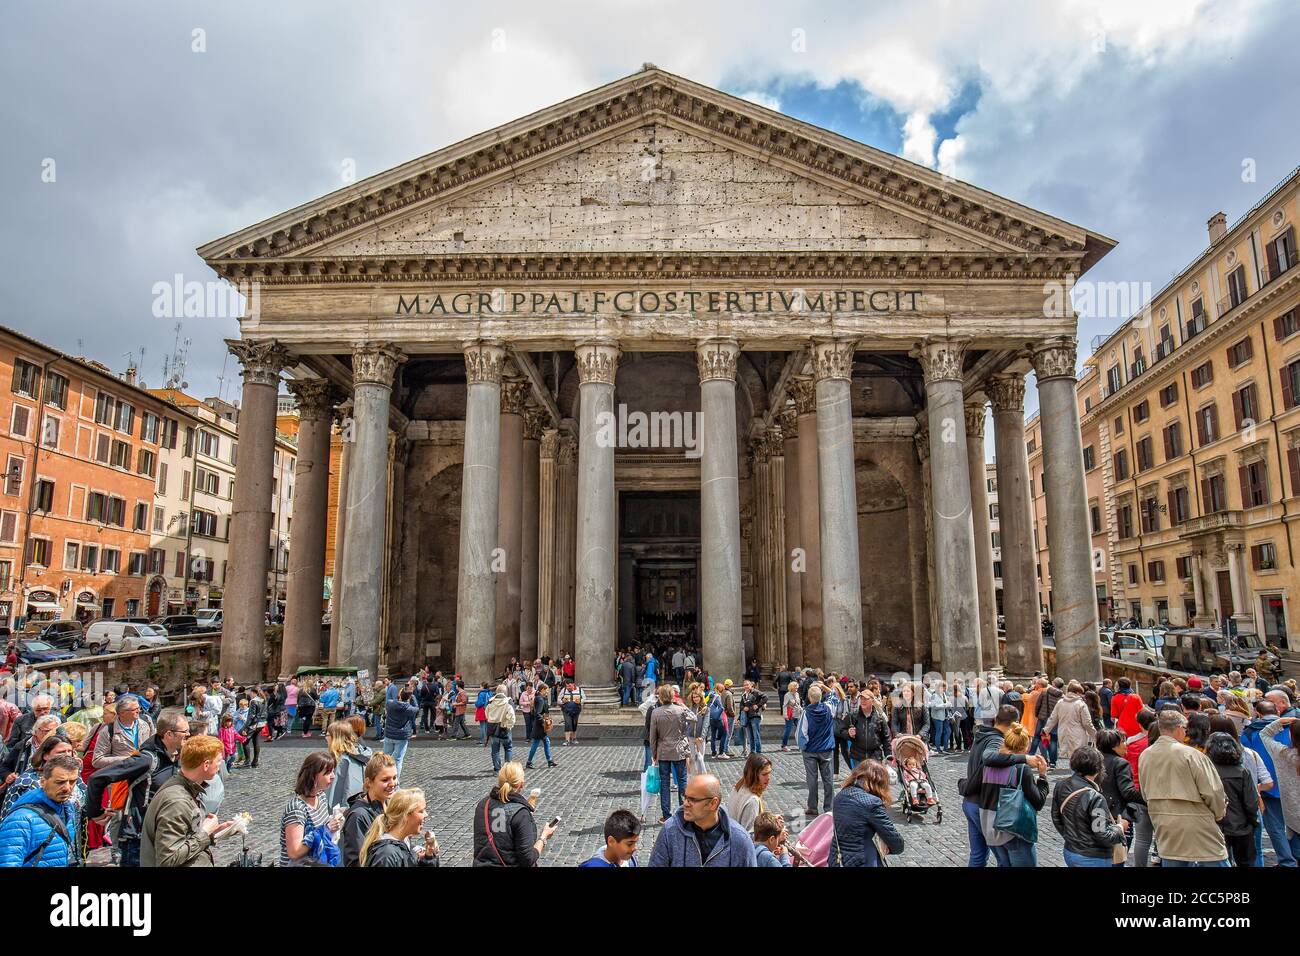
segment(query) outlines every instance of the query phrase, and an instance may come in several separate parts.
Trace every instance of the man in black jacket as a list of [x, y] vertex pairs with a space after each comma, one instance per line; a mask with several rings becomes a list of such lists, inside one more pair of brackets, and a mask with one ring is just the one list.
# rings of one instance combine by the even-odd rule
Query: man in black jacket
[[999, 753], [1004, 737], [1014, 723], [1019, 721], [1020, 714], [1015, 706], [1005, 704], [999, 707], [992, 727], [977, 726], [968, 759], [966, 776], [958, 782], [963, 799], [963, 811], [966, 818], [970, 848], [968, 866], [972, 868], [986, 867], [990, 849], [984, 836], [980, 818], [980, 810], [996, 810], [997, 803], [996, 790], [991, 797], [983, 785], [983, 771], [985, 767], [1008, 767], [1023, 763], [1035, 767], [1039, 773], [1046, 773], [1047, 763], [1043, 757]]
[[[93, 817], [102, 806], [104, 796], [110, 784], [123, 781], [128, 782], [128, 795], [125, 808], [111, 822], [116, 825], [111, 834], [123, 867], [140, 867], [140, 849], [143, 820], [150, 801], [159, 788], [169, 780], [175, 771], [181, 746], [190, 735], [189, 723], [182, 709], [166, 709], [159, 715], [155, 734], [142, 744], [137, 755], [116, 762], [92, 774], [89, 779], [85, 806], [87, 818]], [[107, 828], [110, 814], [106, 813], [101, 821]]]

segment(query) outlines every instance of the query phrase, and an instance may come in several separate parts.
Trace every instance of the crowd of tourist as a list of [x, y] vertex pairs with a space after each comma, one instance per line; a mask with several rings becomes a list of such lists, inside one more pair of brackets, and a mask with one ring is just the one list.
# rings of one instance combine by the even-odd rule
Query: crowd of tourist
[[[643, 717], [641, 803], [610, 814], [599, 846], [583, 866], [636, 866], [649, 805], [658, 802], [660, 824], [646, 861], [651, 866], [880, 866], [906, 850], [897, 817], [941, 813], [945, 794], [928, 772], [932, 757], [963, 754], [966, 770], [956, 785], [968, 833], [968, 865], [1037, 866], [1040, 811], [1061, 836], [1065, 864], [1080, 866], [1262, 866], [1266, 838], [1278, 865], [1293, 867], [1300, 853], [1300, 764], [1292, 728], [1297, 714], [1295, 681], [1273, 684], [1253, 670], [1201, 678], [1162, 675], [1145, 699], [1124, 679], [1093, 684], [1042, 676], [1020, 683], [995, 678], [896, 680], [781, 668], [765, 680], [754, 661], [736, 681], [710, 674], [692, 647], [626, 648], [612, 663], [622, 702]], [[555, 660], [511, 661], [496, 681], [469, 688], [459, 676], [426, 669], [408, 679], [365, 682], [345, 673], [243, 688], [230, 679], [194, 686], [181, 705], [164, 708], [155, 688], [119, 686], [93, 706], [74, 685], [0, 704], [0, 866], [212, 866], [216, 841], [247, 831], [247, 815], [220, 816], [228, 774], [258, 767], [262, 745], [289, 735], [322, 736], [322, 747], [305, 754], [279, 821], [278, 866], [437, 866], [441, 857], [421, 790], [401, 784], [411, 738], [473, 740], [485, 750], [483, 767], [495, 780], [474, 809], [474, 866], [537, 866], [561, 821], [537, 821], [541, 791], [526, 782], [539, 750], [552, 768], [551, 735], [574, 747], [587, 696], [567, 655]], [[804, 770], [806, 823], [768, 803], [774, 765], [763, 747], [764, 716], [780, 720], [780, 753], [798, 751]], [[743, 759], [735, 785], [725, 787], [708, 763]], [[515, 760], [514, 742], [521, 724], [528, 756]], [[477, 736], [466, 724], [472, 706]]]

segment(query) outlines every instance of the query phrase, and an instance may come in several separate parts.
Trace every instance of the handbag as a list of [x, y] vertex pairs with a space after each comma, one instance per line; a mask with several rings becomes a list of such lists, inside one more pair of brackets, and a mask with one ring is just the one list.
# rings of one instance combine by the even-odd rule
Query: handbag
[[997, 830], [1010, 833], [1030, 843], [1036, 843], [1038, 838], [1037, 812], [1028, 801], [1023, 790], [1024, 765], [1019, 765], [1013, 786], [1004, 786], [1000, 792], [993, 824]]
[[542, 714], [541, 721], [540, 721], [543, 734], [549, 734], [553, 728], [554, 722], [549, 713]]
[[659, 770], [657, 765], [652, 764], [646, 771], [646, 792], [653, 794], [660, 794], [661, 784]]

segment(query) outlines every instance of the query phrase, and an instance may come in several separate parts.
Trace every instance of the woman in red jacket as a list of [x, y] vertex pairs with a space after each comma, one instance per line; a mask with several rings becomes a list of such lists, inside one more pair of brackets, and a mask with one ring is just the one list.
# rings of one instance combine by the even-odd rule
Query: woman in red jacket
[[1111, 716], [1119, 730], [1128, 738], [1140, 732], [1136, 717], [1144, 705], [1139, 694], [1133, 692], [1130, 679], [1122, 676], [1117, 683], [1117, 690], [1111, 701]]

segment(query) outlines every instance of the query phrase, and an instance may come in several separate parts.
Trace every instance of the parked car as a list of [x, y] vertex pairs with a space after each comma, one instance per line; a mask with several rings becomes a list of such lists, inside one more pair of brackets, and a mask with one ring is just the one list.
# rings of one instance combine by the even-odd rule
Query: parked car
[[[1207, 675], [1235, 670], [1243, 671], [1254, 665], [1260, 651], [1266, 648], [1260, 637], [1254, 634], [1240, 634], [1230, 638], [1218, 630], [1199, 628], [1176, 628], [1165, 632], [1164, 659], [1166, 666], [1191, 673]], [[1276, 668], [1278, 661], [1277, 656], [1269, 652], [1270, 663]]]
[[217, 633], [221, 631], [223, 626], [223, 608], [203, 608], [198, 609], [195, 613], [199, 626], [204, 632]]
[[28, 639], [24, 638], [17, 642], [17, 654], [20, 661], [27, 664], [35, 664], [74, 659], [77, 655], [71, 651], [58, 649], [44, 640]]
[[137, 650], [153, 647], [164, 647], [168, 645], [168, 637], [166, 631], [151, 624], [129, 623], [114, 621], [100, 621], [94, 623], [87, 629], [85, 637], [86, 644], [92, 653], [114, 653]]
[[151, 619], [147, 617], [138, 617], [120, 616], [110, 619], [116, 623], [122, 623], [143, 624], [148, 625], [152, 623]]
[[43, 621], [30, 621], [23, 627], [22, 636], [26, 640], [43, 641], [59, 649], [78, 650], [84, 643], [84, 630], [81, 622], [73, 620]]
[[154, 627], [161, 628], [169, 638], [174, 638], [197, 634], [208, 633], [207, 629], [202, 625], [194, 615], [169, 615], [155, 619], [151, 622]]
[[1120, 660], [1152, 666], [1167, 666], [1163, 654], [1165, 644], [1162, 629], [1123, 629], [1115, 631], [1115, 652]]

